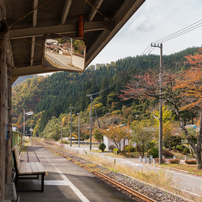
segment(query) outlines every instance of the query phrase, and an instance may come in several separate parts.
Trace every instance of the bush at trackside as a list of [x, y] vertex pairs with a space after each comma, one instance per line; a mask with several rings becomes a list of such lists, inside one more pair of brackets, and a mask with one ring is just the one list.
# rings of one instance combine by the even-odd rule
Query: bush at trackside
[[196, 164], [196, 160], [185, 160], [185, 163], [188, 164]]
[[152, 148], [148, 151], [149, 156], [150, 155], [153, 155], [153, 158], [157, 158], [158, 156], [158, 152], [159, 152], [158, 148], [154, 147]]
[[171, 164], [180, 164], [180, 159], [170, 159], [169, 162]]
[[100, 143], [99, 147], [97, 147], [101, 150], [102, 150], [103, 153], [106, 147], [106, 145], [104, 143]]
[[109, 150], [113, 152], [113, 149], [117, 147], [115, 145], [111, 145], [108, 147], [108, 151]]

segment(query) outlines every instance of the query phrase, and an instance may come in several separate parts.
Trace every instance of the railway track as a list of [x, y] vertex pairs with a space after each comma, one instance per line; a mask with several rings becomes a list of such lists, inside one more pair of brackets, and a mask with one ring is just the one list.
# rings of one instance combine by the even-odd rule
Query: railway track
[[123, 184], [99, 172], [95, 170], [90, 167], [83, 164], [75, 160], [69, 156], [68, 157], [68, 153], [60, 150], [52, 146], [51, 146], [47, 143], [42, 143], [35, 140], [32, 141], [37, 145], [39, 145], [49, 149], [59, 154], [65, 158], [66, 158], [70, 161], [81, 167], [82, 167], [88, 171], [95, 174], [96, 176], [102, 180], [107, 182], [108, 184], [112, 185], [117, 188], [122, 190], [123, 191], [127, 193], [131, 196], [143, 200], [141, 201], [150, 202], [156, 202], [156, 201], [143, 194], [138, 192]]

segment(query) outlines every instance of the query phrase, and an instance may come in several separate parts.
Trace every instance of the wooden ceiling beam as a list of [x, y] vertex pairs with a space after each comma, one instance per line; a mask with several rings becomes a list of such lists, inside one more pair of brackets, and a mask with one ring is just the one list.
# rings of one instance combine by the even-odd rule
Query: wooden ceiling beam
[[[69, 34], [76, 33], [77, 31], [77, 25], [75, 24], [70, 24], [66, 25], [60, 25], [45, 27], [33, 27], [22, 29], [18, 29], [10, 30], [10, 35], [11, 39], [26, 38], [33, 37], [33, 36], [37, 37], [38, 36], [42, 36], [46, 33], [48, 33]], [[104, 21], [101, 21], [97, 22], [85, 22], [84, 25], [84, 32], [103, 30], [106, 28], [106, 24]]]
[[[91, 9], [89, 16], [89, 21], [91, 22], [95, 16], [97, 12], [97, 10], [99, 10], [100, 7], [104, 0], [96, 0], [94, 4], [94, 8]], [[95, 7], [96, 9], [94, 9]]]
[[105, 30], [101, 33], [93, 44], [90, 48], [87, 53], [86, 60], [86, 66], [88, 66], [99, 53], [108, 43], [116, 34], [129, 19], [138, 9], [145, 1], [146, 0], [139, 0], [133, 1], [129, 0], [125, 0], [123, 4], [114, 17], [113, 17], [111, 25], [112, 26], [110, 31], [106, 30]]
[[61, 24], [65, 24], [69, 11], [72, 3], [72, 0], [66, 0], [65, 3], [63, 11], [61, 17]]
[[[33, 9], [35, 9], [37, 10], [34, 10], [33, 15], [33, 27], [36, 27], [37, 23], [37, 11], [39, 10], [36, 9], [38, 6], [38, 0], [34, 0], [33, 3]], [[31, 55], [30, 64], [32, 67], [34, 59], [35, 44], [35, 38], [33, 35], [32, 39], [31, 50]]]

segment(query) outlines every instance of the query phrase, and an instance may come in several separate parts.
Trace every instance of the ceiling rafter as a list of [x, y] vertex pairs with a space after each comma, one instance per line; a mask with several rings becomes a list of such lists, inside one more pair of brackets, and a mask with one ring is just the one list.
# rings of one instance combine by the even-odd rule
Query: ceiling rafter
[[61, 17], [61, 24], [65, 24], [69, 11], [72, 3], [72, 0], [66, 0], [65, 3], [63, 11]]
[[[76, 33], [77, 31], [77, 29], [76, 24], [69, 24], [67, 25], [60, 25], [45, 27], [38, 27], [32, 28], [34, 27], [29, 28], [21, 29], [10, 30], [10, 35], [11, 39], [26, 38], [35, 36], [35, 37], [44, 35], [44, 33], [61, 33], [59, 34], [66, 33]], [[101, 21], [97, 22], [88, 22], [84, 23], [84, 32], [87, 31], [95, 31], [107, 29], [107, 26], [105, 22], [104, 21]]]
[[[38, 0], [34, 0], [33, 3], [33, 11], [34, 9], [33, 16], [33, 27], [36, 27], [37, 23], [37, 12], [38, 10], [36, 8], [38, 7]], [[31, 52], [31, 57], [30, 64], [32, 67], [34, 59], [35, 44], [35, 36], [32, 37]], [[35, 8], [36, 10], [34, 10]]]
[[[97, 10], [99, 10], [100, 7], [104, 0], [96, 0], [94, 4], [94, 8], [91, 9], [89, 16], [89, 21], [91, 22], [95, 16], [97, 12]], [[96, 9], [94, 9], [95, 7]]]

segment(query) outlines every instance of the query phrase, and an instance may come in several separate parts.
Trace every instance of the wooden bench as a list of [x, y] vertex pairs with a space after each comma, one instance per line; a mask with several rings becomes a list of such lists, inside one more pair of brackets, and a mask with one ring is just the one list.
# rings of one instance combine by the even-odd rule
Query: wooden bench
[[[19, 179], [39, 179], [39, 175], [41, 175], [41, 190], [36, 190], [39, 191], [44, 192], [44, 178], [45, 174], [47, 177], [48, 173], [47, 172], [41, 163], [39, 162], [21, 163], [19, 158], [19, 154], [17, 145], [15, 145], [12, 149], [14, 161], [15, 173], [14, 181], [17, 187], [18, 178]], [[35, 175], [38, 177], [25, 177], [25, 176], [29, 176], [31, 175]], [[20, 178], [19, 176], [24, 176]]]

